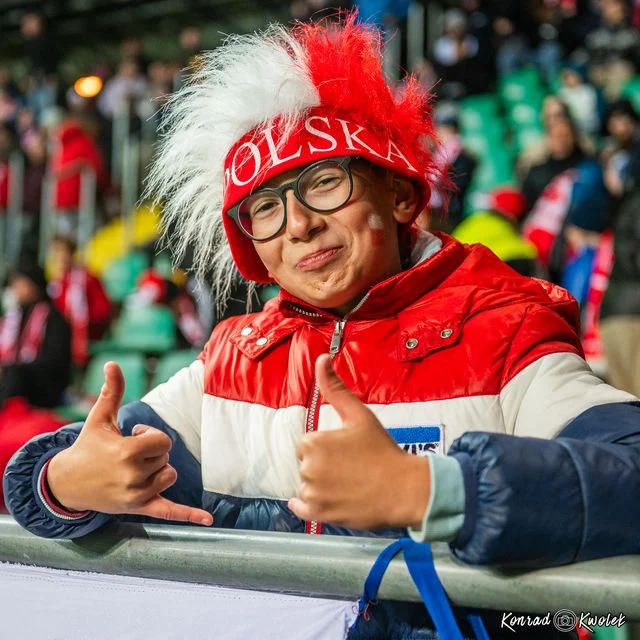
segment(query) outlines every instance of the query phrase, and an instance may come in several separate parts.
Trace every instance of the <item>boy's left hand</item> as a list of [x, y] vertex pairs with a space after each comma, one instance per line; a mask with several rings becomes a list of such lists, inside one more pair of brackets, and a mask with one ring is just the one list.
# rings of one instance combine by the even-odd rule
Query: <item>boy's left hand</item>
[[425, 458], [408, 454], [401, 450], [370, 409], [348, 390], [335, 372], [328, 355], [321, 355], [316, 362], [316, 379], [324, 399], [334, 407], [342, 421], [342, 429], [309, 433], [299, 440], [296, 449], [302, 482], [296, 497], [289, 499], [289, 508], [299, 517], [308, 521], [319, 521], [360, 529], [378, 529], [386, 527], [421, 527], [430, 494], [429, 464]]

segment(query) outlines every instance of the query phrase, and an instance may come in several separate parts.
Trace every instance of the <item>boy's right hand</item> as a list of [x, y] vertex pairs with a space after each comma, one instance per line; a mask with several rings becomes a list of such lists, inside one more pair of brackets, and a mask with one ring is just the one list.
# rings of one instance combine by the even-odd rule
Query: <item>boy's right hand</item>
[[168, 435], [150, 426], [136, 424], [130, 437], [123, 436], [117, 423], [117, 415], [124, 391], [125, 381], [120, 367], [114, 361], [105, 364], [105, 383], [77, 439], [71, 447], [57, 454], [52, 458], [47, 471], [47, 480], [51, 493], [60, 504], [69, 510], [80, 511], [88, 510], [111, 514], [135, 514], [168, 520], [188, 522], [210, 526], [213, 521], [211, 514], [203, 510], [170, 501], [159, 495], [177, 481], [177, 472], [168, 462], [172, 442]]

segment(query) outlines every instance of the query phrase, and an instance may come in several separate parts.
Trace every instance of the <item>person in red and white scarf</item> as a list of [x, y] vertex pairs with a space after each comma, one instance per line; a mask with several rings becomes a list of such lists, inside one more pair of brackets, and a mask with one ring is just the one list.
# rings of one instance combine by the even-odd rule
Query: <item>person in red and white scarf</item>
[[56, 278], [49, 283], [49, 292], [56, 306], [69, 322], [72, 330], [72, 355], [74, 364], [81, 367], [86, 365], [89, 355], [89, 341], [100, 339], [108, 327], [111, 319], [112, 311], [111, 303], [100, 280], [84, 267], [73, 263], [76, 246], [72, 239], [58, 235], [51, 244], [51, 258]]
[[71, 366], [71, 334], [69, 326], [64, 318], [55, 308], [47, 294], [45, 277], [41, 268], [35, 263], [21, 262], [9, 278], [10, 285], [4, 301], [6, 312], [0, 323], [0, 409], [9, 397], [24, 397], [30, 404], [41, 407], [53, 407], [61, 403], [61, 396], [69, 382]]

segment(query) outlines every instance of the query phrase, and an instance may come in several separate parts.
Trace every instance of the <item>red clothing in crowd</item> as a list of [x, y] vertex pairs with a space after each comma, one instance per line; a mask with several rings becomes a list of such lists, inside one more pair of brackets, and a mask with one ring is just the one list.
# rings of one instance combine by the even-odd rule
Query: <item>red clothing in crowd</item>
[[69, 121], [62, 124], [56, 133], [56, 145], [51, 157], [51, 168], [57, 178], [55, 203], [57, 209], [68, 210], [75, 210], [79, 208], [80, 201], [81, 171], [86, 167], [93, 169], [96, 175], [98, 191], [104, 190], [108, 185], [108, 178], [100, 151], [94, 140], [84, 129], [80, 123], [73, 121]]
[[[32, 438], [43, 433], [55, 431], [66, 423], [53, 412], [48, 410], [35, 408], [29, 405], [25, 398], [17, 397], [8, 399], [0, 412], [0, 478], [4, 473], [6, 465], [16, 451]], [[0, 482], [0, 512], [6, 512], [2, 487]]]
[[89, 341], [100, 339], [108, 327], [112, 312], [111, 303], [100, 280], [82, 267], [75, 267], [69, 271], [58, 281], [52, 282], [50, 286], [50, 294], [56, 306], [70, 323], [72, 330], [72, 355], [74, 363], [81, 366], [85, 365], [89, 355]]
[[9, 185], [9, 166], [7, 162], [0, 162], [0, 211], [6, 210], [8, 205]]

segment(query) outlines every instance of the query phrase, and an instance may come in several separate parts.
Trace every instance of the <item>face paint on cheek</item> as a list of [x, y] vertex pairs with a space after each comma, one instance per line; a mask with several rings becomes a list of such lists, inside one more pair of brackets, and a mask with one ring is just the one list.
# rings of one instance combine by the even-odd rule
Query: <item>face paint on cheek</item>
[[381, 216], [375, 212], [370, 212], [367, 217], [367, 221], [368, 225], [371, 230], [371, 235], [373, 243], [376, 246], [383, 245], [385, 233], [384, 222]]

